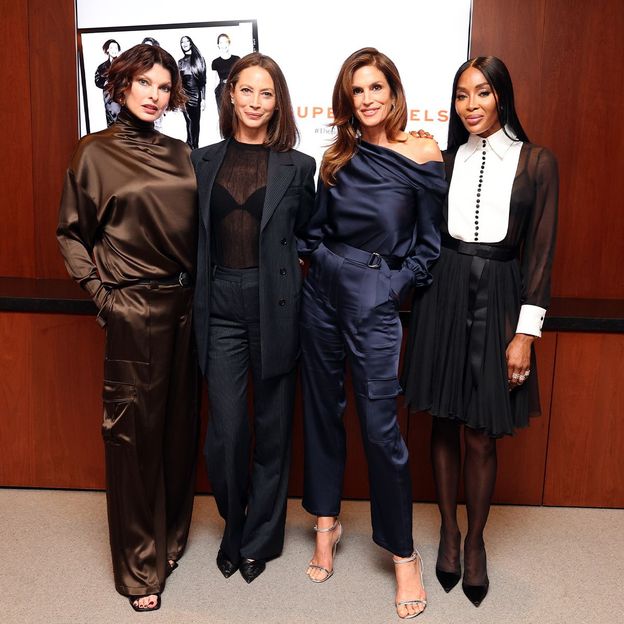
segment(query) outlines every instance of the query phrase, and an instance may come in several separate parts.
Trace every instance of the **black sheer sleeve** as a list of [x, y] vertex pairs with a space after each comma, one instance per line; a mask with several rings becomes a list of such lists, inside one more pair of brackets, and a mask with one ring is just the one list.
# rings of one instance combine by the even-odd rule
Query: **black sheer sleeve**
[[535, 172], [535, 203], [527, 225], [523, 247], [522, 262], [523, 288], [523, 303], [548, 309], [550, 298], [551, 272], [554, 255], [557, 224], [558, 200], [558, 191], [559, 185], [557, 161], [552, 153], [544, 148], [540, 148], [537, 157]]

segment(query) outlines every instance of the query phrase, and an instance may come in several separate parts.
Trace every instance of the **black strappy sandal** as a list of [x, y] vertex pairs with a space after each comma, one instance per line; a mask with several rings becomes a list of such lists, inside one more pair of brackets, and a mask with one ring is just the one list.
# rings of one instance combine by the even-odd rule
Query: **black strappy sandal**
[[155, 611], [159, 609], [161, 605], [161, 594], [155, 594], [157, 599], [155, 606], [151, 607], [143, 608], [139, 607], [138, 601], [145, 596], [134, 596], [128, 597], [130, 604], [134, 610], [134, 611], [142, 613], [147, 612], [151, 612]]

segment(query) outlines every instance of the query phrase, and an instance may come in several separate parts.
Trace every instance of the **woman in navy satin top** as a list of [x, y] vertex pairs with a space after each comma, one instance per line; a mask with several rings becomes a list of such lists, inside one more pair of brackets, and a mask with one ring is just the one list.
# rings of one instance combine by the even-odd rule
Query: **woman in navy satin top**
[[397, 577], [396, 608], [400, 618], [413, 618], [426, 608], [426, 596], [422, 581], [422, 561], [414, 548], [412, 536], [412, 501], [407, 449], [397, 425], [396, 398], [400, 390], [397, 375], [402, 332], [398, 311], [400, 299], [412, 288], [430, 283], [429, 268], [439, 253], [440, 240], [438, 222], [446, 188], [441, 153], [433, 140], [419, 140], [404, 133], [408, 111], [398, 71], [390, 59], [373, 48], [365, 48], [352, 54], [341, 67], [333, 92], [336, 138], [323, 157], [315, 212], [299, 251], [311, 255], [311, 266], [303, 288], [301, 326], [305, 440], [304, 508], [316, 517], [316, 548], [306, 573], [313, 582], [324, 582], [333, 575], [335, 550], [343, 531], [338, 519], [345, 462], [345, 431], [342, 419], [346, 401], [343, 382], [345, 361], [349, 362], [369, 472], [373, 541], [392, 553]]

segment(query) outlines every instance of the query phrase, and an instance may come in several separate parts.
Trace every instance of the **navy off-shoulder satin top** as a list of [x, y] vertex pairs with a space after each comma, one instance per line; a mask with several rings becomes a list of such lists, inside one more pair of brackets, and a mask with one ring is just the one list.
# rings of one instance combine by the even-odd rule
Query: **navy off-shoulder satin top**
[[443, 201], [447, 190], [443, 163], [434, 161], [419, 164], [393, 150], [360, 140], [356, 153], [347, 165], [338, 172], [336, 185], [328, 188], [319, 180], [315, 210], [304, 237], [298, 242], [301, 255], [309, 254], [324, 240], [339, 241], [361, 249], [403, 261], [399, 275], [393, 276], [393, 287], [398, 294], [405, 292], [409, 287], [425, 285], [431, 282], [430, 266], [438, 258], [440, 245], [439, 223]]

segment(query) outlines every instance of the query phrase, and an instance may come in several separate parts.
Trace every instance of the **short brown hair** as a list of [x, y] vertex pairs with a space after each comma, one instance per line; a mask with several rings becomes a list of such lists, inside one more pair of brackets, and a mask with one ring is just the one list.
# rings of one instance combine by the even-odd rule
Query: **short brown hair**
[[151, 69], [156, 64], [160, 65], [170, 72], [171, 78], [171, 89], [170, 98], [167, 110], [175, 110], [183, 107], [188, 99], [184, 93], [177, 63], [173, 57], [161, 47], [144, 44], [138, 44], [119, 55], [112, 63], [107, 73], [107, 82], [105, 90], [116, 103], [123, 104], [124, 94], [136, 76]]
[[359, 123], [354, 114], [353, 103], [353, 76], [358, 69], [367, 66], [374, 66], [383, 73], [395, 99], [394, 106], [385, 120], [385, 129], [388, 139], [393, 140], [405, 129], [407, 122], [407, 106], [404, 91], [397, 68], [390, 58], [371, 46], [356, 51], [345, 60], [340, 70], [334, 86], [332, 101], [334, 120], [331, 125], [338, 133], [324, 155], [320, 170], [320, 176], [325, 185], [331, 186], [335, 185], [337, 172], [348, 163], [355, 153], [359, 127]]
[[226, 139], [236, 134], [238, 122], [231, 99], [231, 95], [239, 79], [240, 73], [247, 68], [257, 66], [266, 70], [273, 80], [276, 99], [276, 106], [268, 125], [267, 134], [264, 145], [278, 151], [283, 152], [292, 149], [298, 140], [298, 134], [287, 83], [281, 70], [275, 61], [271, 58], [258, 52], [254, 52], [247, 55], [237, 61], [232, 68], [226, 82], [226, 87], [223, 91], [219, 105], [219, 118], [221, 135]]

